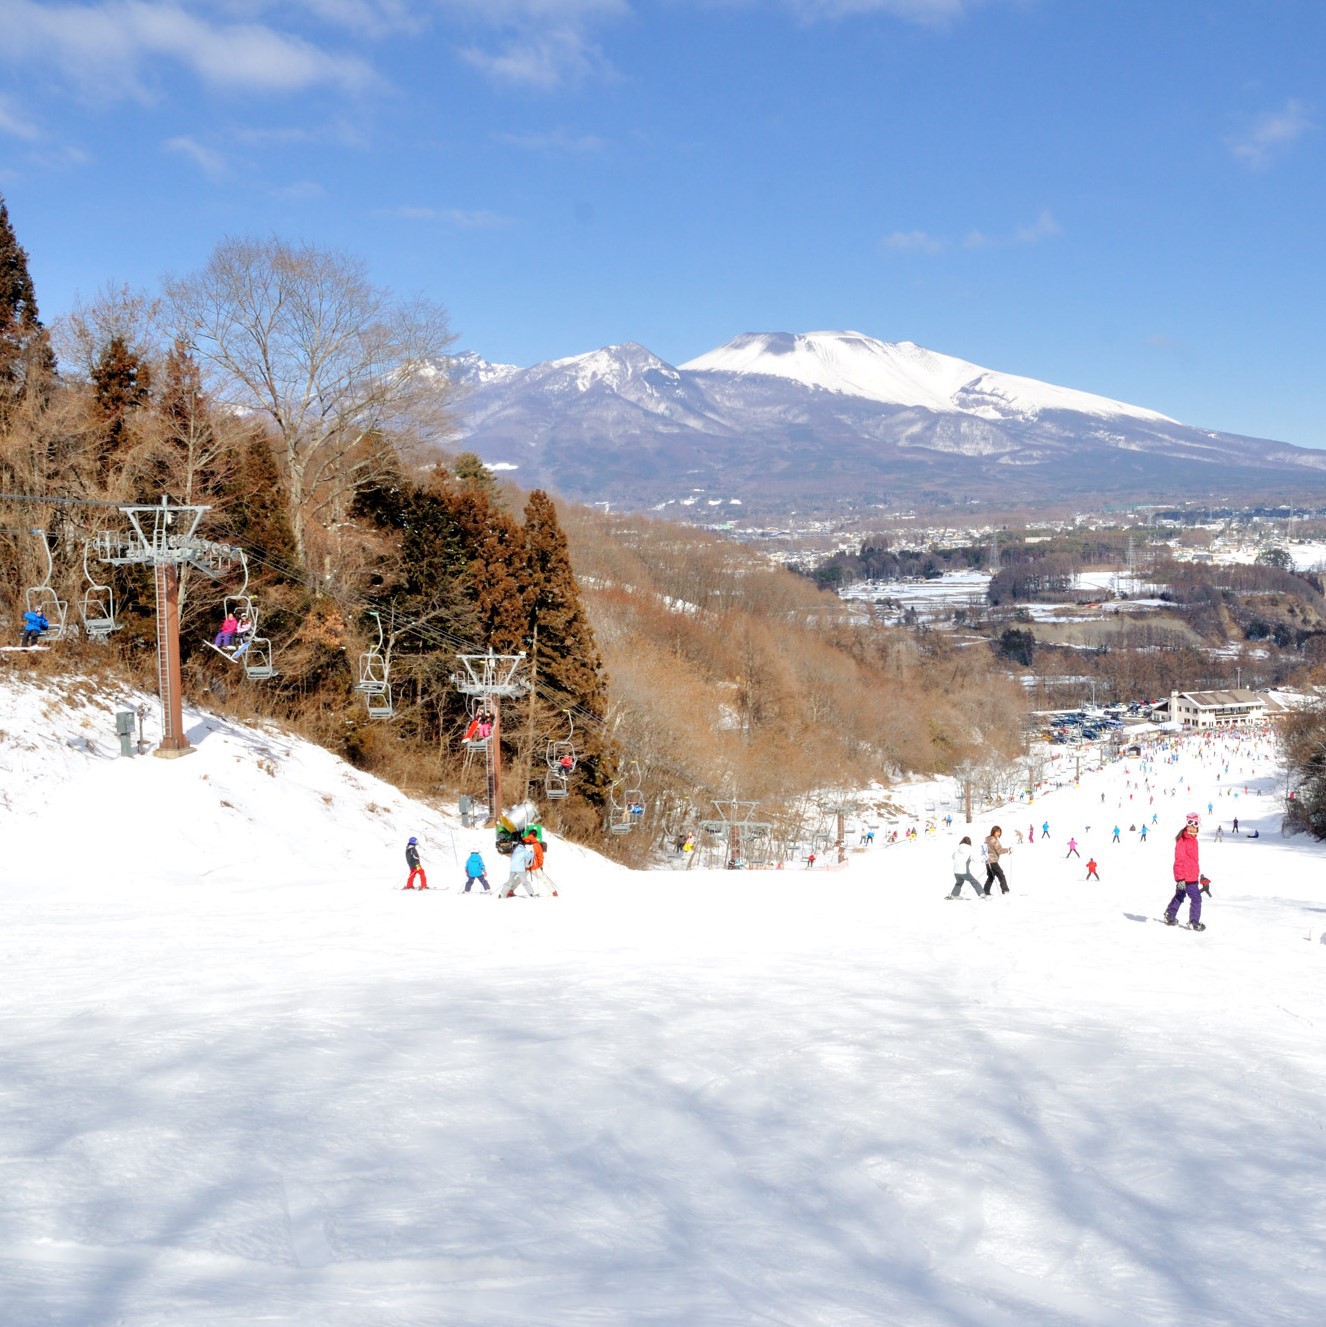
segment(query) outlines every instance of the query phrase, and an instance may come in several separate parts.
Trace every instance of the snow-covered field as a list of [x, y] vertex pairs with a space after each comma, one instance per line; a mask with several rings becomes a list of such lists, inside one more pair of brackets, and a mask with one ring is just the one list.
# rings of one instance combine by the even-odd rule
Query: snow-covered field
[[[1008, 897], [947, 902], [953, 835], [852, 855], [841, 870], [631, 873], [557, 840], [548, 855], [561, 897], [511, 901], [457, 894], [458, 861], [475, 845], [500, 872], [487, 838], [300, 743], [189, 714], [198, 753], [177, 761], [117, 758], [109, 703], [66, 704], [11, 680], [0, 687], [4, 852], [0, 873], [0, 1319], [6, 1327], [309, 1325], [336, 1327], [599, 1327], [603, 1325], [1017, 1327], [1319, 1323], [1326, 1294], [1326, 1059], [1322, 1052], [1326, 851], [1279, 835], [1273, 759], [1265, 743], [1200, 744], [1105, 769], [997, 815], [1008, 836], [1049, 819], [1051, 839], [1014, 848]], [[1215, 882], [1204, 934], [1163, 927], [1172, 837], [1188, 808], [1201, 810], [1203, 866]], [[433, 890], [403, 893], [405, 837], [420, 835]], [[1099, 884], [1064, 850], [1070, 833], [1101, 863]], [[1146, 845], [1127, 826], [1158, 818]], [[1228, 836], [1234, 814], [1259, 840]]]

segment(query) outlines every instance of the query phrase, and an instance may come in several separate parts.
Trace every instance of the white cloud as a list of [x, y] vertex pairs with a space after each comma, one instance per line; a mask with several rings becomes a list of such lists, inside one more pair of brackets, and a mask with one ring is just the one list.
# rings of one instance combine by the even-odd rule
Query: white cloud
[[786, 0], [790, 7], [804, 18], [811, 20], [823, 18], [834, 19], [859, 15], [880, 14], [931, 25], [943, 25], [961, 17], [979, 0]]
[[887, 248], [899, 251], [930, 253], [937, 253], [946, 247], [945, 242], [941, 239], [921, 230], [896, 231], [883, 238], [882, 244]]
[[50, 62], [74, 82], [105, 94], [146, 96], [142, 75], [160, 62], [182, 66], [206, 83], [219, 89], [282, 93], [323, 85], [349, 91], [361, 89], [376, 81], [369, 66], [358, 57], [331, 53], [301, 38], [258, 23], [218, 23], [199, 16], [168, 0], [106, 0], [85, 4], [40, 4], [30, 0], [0, 0], [1, 59]]
[[1060, 237], [1064, 232], [1048, 210], [1042, 210], [1036, 220], [1029, 225], [1018, 226], [1014, 235], [1014, 242], [1018, 244], [1035, 244], [1047, 239]]
[[1265, 113], [1257, 117], [1241, 132], [1228, 140], [1231, 153], [1246, 167], [1253, 170], [1264, 170], [1276, 159], [1288, 151], [1298, 139], [1315, 127], [1307, 106], [1299, 100], [1290, 99], [1281, 110]]
[[427, 206], [401, 205], [393, 208], [375, 210], [372, 215], [378, 218], [415, 222], [437, 222], [459, 229], [490, 229], [503, 227], [511, 224], [509, 219], [492, 212], [483, 210], [440, 209]]
[[489, 229], [503, 227], [510, 224], [509, 219], [485, 210], [467, 210], [452, 209], [442, 212], [442, 219], [454, 227], [465, 229]]
[[188, 136], [175, 136], [163, 142], [163, 148], [169, 152], [183, 156], [194, 162], [204, 173], [213, 178], [219, 178], [227, 173], [228, 165], [224, 155], [199, 143]]
[[511, 38], [497, 51], [485, 50], [473, 45], [461, 51], [464, 59], [495, 82], [549, 92], [568, 83], [578, 83], [592, 75], [612, 76], [613, 70], [599, 49], [579, 29], [564, 27]]
[[437, 7], [447, 12], [467, 14], [492, 24], [510, 25], [549, 24], [555, 26], [573, 25], [592, 19], [623, 16], [631, 11], [627, 0], [435, 0]]
[[12, 99], [0, 93], [0, 133], [31, 142], [38, 141], [43, 136], [37, 125], [19, 112], [15, 107]]
[[609, 141], [593, 134], [572, 134], [561, 127], [547, 132], [524, 134], [500, 133], [494, 135], [495, 141], [524, 150], [559, 155], [586, 155], [601, 152], [607, 148]]
[[963, 241], [964, 247], [970, 250], [1006, 248], [1033, 245], [1064, 235], [1063, 229], [1047, 209], [1043, 209], [1033, 222], [1016, 227], [1010, 236], [989, 235], [978, 229], [971, 230]]
[[[979, 229], [972, 228], [961, 241], [961, 247], [970, 250], [999, 249], [1034, 245], [1060, 236], [1065, 232], [1047, 208], [1043, 209], [1033, 222], [1016, 227], [1011, 235], [991, 235]], [[881, 242], [882, 247], [899, 252], [934, 254], [947, 251], [954, 247], [949, 237], [918, 229], [909, 231], [899, 230], [886, 235]]]
[[275, 190], [275, 196], [285, 201], [313, 201], [322, 199], [327, 196], [327, 190], [323, 185], [315, 181], [301, 180], [280, 187]]

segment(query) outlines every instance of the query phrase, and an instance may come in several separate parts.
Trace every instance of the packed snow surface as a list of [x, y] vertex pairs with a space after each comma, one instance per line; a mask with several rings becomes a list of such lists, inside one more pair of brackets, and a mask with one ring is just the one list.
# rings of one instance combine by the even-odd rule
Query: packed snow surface
[[1155, 412], [1084, 392], [998, 372], [907, 342], [888, 343], [851, 331], [804, 333], [747, 333], [680, 366], [683, 370], [768, 375], [842, 394], [905, 407], [920, 407], [938, 412], [973, 414], [988, 418], [1029, 417], [1046, 410], [1076, 411], [1099, 416], [1126, 416], [1153, 421], [1174, 422]]
[[[1326, 1067], [1321, 1036], [1326, 878], [1320, 845], [1280, 838], [1275, 758], [1265, 739], [1185, 739], [1101, 770], [1058, 764], [1061, 786], [977, 817], [1038, 838], [1007, 858], [1010, 895], [947, 901], [958, 824], [907, 844], [851, 852], [841, 869], [631, 872], [557, 839], [548, 854], [561, 897], [509, 900], [458, 893], [464, 855], [480, 847], [495, 885], [506, 867], [489, 840], [300, 741], [188, 712], [196, 754], [175, 760], [119, 757], [111, 714], [142, 699], [39, 689], [11, 678], [0, 689], [5, 854], [0, 869], [0, 1299], [5, 1326], [598, 1327], [602, 1324], [835, 1327], [1145, 1327], [1319, 1323], [1326, 1291]], [[1170, 896], [1172, 836], [1189, 808], [1202, 812], [1202, 865], [1215, 882], [1201, 934], [1156, 922]], [[405, 893], [404, 842], [419, 835], [431, 890]]]

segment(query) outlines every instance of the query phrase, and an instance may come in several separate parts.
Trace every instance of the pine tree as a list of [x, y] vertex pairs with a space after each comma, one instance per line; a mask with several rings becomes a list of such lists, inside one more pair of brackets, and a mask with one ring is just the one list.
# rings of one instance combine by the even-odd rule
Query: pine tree
[[435, 471], [429, 488], [446, 507], [458, 531], [467, 561], [467, 577], [475, 608], [478, 637], [474, 647], [500, 654], [514, 654], [529, 648], [528, 579], [524, 564], [525, 542], [522, 528], [495, 501], [486, 488], [477, 482], [455, 483], [444, 471]]
[[458, 453], [452, 465], [452, 473], [457, 480], [463, 483], [473, 483], [484, 489], [489, 495], [495, 497], [497, 490], [496, 482], [492, 472], [477, 454], [471, 451]]
[[115, 333], [109, 340], [92, 369], [93, 400], [99, 435], [98, 466], [103, 478], [116, 457], [129, 443], [133, 415], [148, 401], [151, 381], [149, 366], [121, 335]]
[[47, 332], [40, 321], [26, 253], [16, 239], [4, 199], [0, 196], [0, 424], [17, 405], [32, 394], [48, 392], [56, 367]]
[[162, 365], [157, 404], [161, 433], [160, 444], [147, 477], [149, 493], [170, 493], [185, 504], [206, 502], [220, 490], [236, 466], [235, 449], [219, 436], [211, 404], [204, 390], [199, 366], [183, 340], [177, 338]]
[[567, 544], [553, 502], [545, 492], [537, 490], [530, 494], [524, 512], [525, 565], [528, 582], [529, 637], [540, 697], [548, 713], [545, 721], [555, 725], [563, 720], [555, 711], [570, 711], [575, 718], [578, 753], [576, 792], [597, 806], [601, 806], [617, 760], [615, 752], [605, 749], [603, 723], [608, 701], [602, 658], [591, 626], [584, 611]]

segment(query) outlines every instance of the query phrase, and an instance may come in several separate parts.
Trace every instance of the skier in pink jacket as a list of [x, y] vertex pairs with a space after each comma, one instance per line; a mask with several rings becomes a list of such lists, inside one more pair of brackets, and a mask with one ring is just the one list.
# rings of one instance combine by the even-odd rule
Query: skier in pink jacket
[[1177, 914], [1185, 896], [1189, 902], [1189, 927], [1194, 930], [1204, 930], [1205, 926], [1201, 921], [1201, 887], [1206, 881], [1200, 871], [1198, 838], [1200, 822], [1197, 812], [1189, 812], [1184, 827], [1176, 836], [1174, 866], [1175, 893], [1165, 912], [1164, 921], [1171, 926], [1177, 924]]

